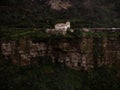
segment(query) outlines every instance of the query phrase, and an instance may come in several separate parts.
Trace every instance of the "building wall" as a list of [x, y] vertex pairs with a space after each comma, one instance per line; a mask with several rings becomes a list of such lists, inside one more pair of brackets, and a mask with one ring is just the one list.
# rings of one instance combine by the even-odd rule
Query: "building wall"
[[66, 31], [67, 27], [68, 26], [61, 26], [55, 25], [55, 29], [58, 30], [62, 30]]

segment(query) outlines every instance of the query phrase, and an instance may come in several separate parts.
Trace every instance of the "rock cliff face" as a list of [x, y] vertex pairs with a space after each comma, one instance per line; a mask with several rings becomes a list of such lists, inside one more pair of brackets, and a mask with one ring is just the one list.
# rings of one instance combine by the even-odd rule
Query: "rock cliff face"
[[70, 6], [71, 8], [71, 6], [70, 2], [61, 0], [50, 0], [48, 3], [48, 5], [50, 5], [52, 9], [59, 10], [64, 9], [68, 9]]
[[114, 66], [118, 66], [119, 68], [120, 62], [120, 38], [116, 37], [107, 38], [107, 37], [100, 40], [98, 40], [95, 38], [88, 38], [84, 37], [82, 40], [75, 43], [67, 41], [62, 41], [54, 44], [50, 44], [47, 42], [34, 42], [31, 40], [25, 40], [13, 41], [5, 42], [7, 41], [2, 41], [1, 46], [1, 50], [5, 60], [11, 60], [9, 61], [15, 64], [25, 65], [33, 63], [36, 63], [41, 60], [46, 61], [48, 57], [53, 63], [58, 62], [63, 63], [72, 68], [77, 69], [85, 68], [86, 69], [92, 68], [96, 65], [95, 64], [98, 66], [105, 65]]

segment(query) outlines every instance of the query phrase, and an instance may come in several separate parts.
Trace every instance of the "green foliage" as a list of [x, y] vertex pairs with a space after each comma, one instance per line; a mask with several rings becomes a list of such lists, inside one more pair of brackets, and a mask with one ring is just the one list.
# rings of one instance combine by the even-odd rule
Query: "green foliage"
[[93, 58], [94, 64], [94, 68], [98, 67], [98, 62], [102, 61], [104, 53], [103, 50], [103, 38], [95, 37], [93, 39]]
[[3, 90], [35, 90], [33, 89], [40, 90], [78, 90], [102, 90], [119, 90], [120, 86], [120, 83], [119, 78], [116, 77], [116, 71], [115, 69], [103, 67], [94, 69], [89, 71], [90, 72], [82, 71], [78, 71], [72, 70], [66, 67], [62, 68], [63, 67], [58, 67], [52, 64], [41, 64], [43, 65], [38, 65], [22, 66], [24, 67], [11, 65], [7, 66], [3, 65], [4, 66], [0, 66], [0, 89]]
[[27, 39], [25, 38], [30, 39], [42, 39], [42, 40], [46, 38], [47, 36], [46, 32], [45, 34], [43, 30], [44, 29], [36, 28], [38, 29], [30, 28], [2, 28], [0, 29], [1, 39], [12, 40]]
[[100, 67], [101, 68], [97, 68], [94, 70], [89, 72], [88, 75], [89, 73], [88, 77], [90, 81], [89, 82], [90, 88], [96, 90], [102, 90], [100, 89], [105, 90], [119, 90], [120, 86], [120, 80], [116, 78], [116, 72], [117, 68], [116, 71], [114, 68]]
[[109, 32], [111, 31], [103, 32], [96, 32], [92, 31], [88, 32], [83, 32], [82, 29], [74, 29], [74, 32], [67, 31], [66, 35], [59, 34], [57, 35], [50, 35], [46, 33], [44, 28], [5, 28], [1, 27], [0, 30], [1, 39], [8, 40], [8, 41], [13, 40], [28, 39], [30, 39], [34, 41], [35, 42], [44, 41], [52, 44], [56, 44], [61, 41], [65, 41], [63, 40], [69, 41], [74, 43], [78, 43], [81, 42], [83, 37], [92, 38], [97, 38], [112, 37], [118, 37], [120, 36], [120, 32], [116, 31], [117, 32]]
[[0, 24], [1, 26], [10, 27], [34, 27], [45, 28], [52, 27], [56, 22], [67, 21], [65, 20], [70, 20], [72, 24], [72, 28], [91, 27], [119, 27], [120, 23], [120, 12], [119, 14], [120, 1], [118, 0], [93, 0], [89, 1], [83, 0], [67, 0], [71, 2], [72, 6], [72, 7], [67, 10], [62, 9], [62, 10], [59, 11], [51, 9], [50, 5], [48, 5], [49, 0], [19, 0], [21, 1], [13, 0], [0, 0], [0, 7], [1, 5], [0, 12]]
[[[119, 90], [120, 86], [120, 78], [117, 77], [117, 69], [115, 69], [104, 67], [99, 68], [97, 67], [89, 71], [90, 72], [84, 71], [78, 71], [72, 70], [66, 67], [62, 67], [55, 64], [47, 63], [43, 63], [44, 59], [47, 62], [50, 58], [46, 56], [46, 57], [41, 56], [36, 59], [39, 60], [39, 64], [37, 65], [31, 63], [31, 65], [22, 67], [4, 63], [4, 65], [1, 65], [0, 63], [0, 90], [47, 90]], [[80, 32], [82, 31], [77, 29], [72, 33], [68, 32], [65, 36], [61, 35], [54, 35], [48, 36], [50, 35], [45, 34], [44, 30], [39, 29], [18, 29], [12, 28], [7, 29], [1, 28], [0, 33], [3, 36], [0, 38], [11, 40], [11, 39], [16, 40], [16, 43], [19, 44], [19, 40], [22, 38], [26, 39], [32, 39], [37, 41], [42, 40], [46, 40], [50, 43], [49, 44], [55, 45], [61, 41], [66, 39], [69, 41], [74, 42], [78, 42], [83, 39], [81, 38], [84, 37], [93, 37], [94, 47], [93, 46], [93, 51], [95, 63], [97, 65], [98, 60], [101, 60], [103, 56], [103, 50], [102, 46], [103, 38], [106, 37], [119, 37], [120, 35], [120, 33], [118, 32], [85, 32]], [[3, 61], [5, 61], [4, 59], [2, 60], [3, 56], [0, 56], [1, 60], [0, 62]], [[17, 54], [17, 49], [18, 47], [16, 45], [16, 56]], [[16, 57], [19, 58], [19, 56]], [[33, 60], [35, 59], [34, 57]]]

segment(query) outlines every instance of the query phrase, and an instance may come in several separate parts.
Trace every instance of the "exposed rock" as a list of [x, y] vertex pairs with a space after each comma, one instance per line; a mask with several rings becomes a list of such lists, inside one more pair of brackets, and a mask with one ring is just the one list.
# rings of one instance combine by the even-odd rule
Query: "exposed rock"
[[[35, 43], [31, 41], [27, 40], [20, 40], [20, 41], [18, 45], [18, 49], [15, 48], [17, 44], [16, 45], [15, 41], [8, 42], [4, 42], [1, 44], [2, 54], [7, 58], [5, 59], [10, 59], [11, 57], [12, 62], [16, 64], [17, 63], [21, 64], [22, 65], [26, 65], [31, 63], [32, 62], [36, 62], [36, 57], [46, 57], [46, 56], [50, 58], [51, 62], [55, 62], [57, 61], [61, 63], [63, 63], [72, 68], [79, 69], [83, 68], [83, 66], [85, 70], [86, 69], [93, 68], [94, 64], [93, 57], [93, 44], [94, 46], [93, 38], [83, 38], [81, 42], [79, 44], [71, 43], [66, 41], [62, 41], [57, 44], [52, 45], [45, 42], [39, 42]], [[113, 37], [112, 39], [110, 38], [105, 37], [101, 43], [100, 43], [102, 46], [102, 50], [103, 56], [99, 58], [98, 56], [97, 60], [99, 66], [105, 65], [114, 66], [115, 66], [119, 67], [120, 61], [120, 45], [119, 38]], [[100, 52], [99, 50], [98, 52]], [[19, 51], [16, 51], [17, 50]]]
[[49, 0], [49, 4], [51, 7], [51, 8], [56, 10], [67, 9], [70, 7], [71, 7], [71, 6], [70, 2], [62, 0]]

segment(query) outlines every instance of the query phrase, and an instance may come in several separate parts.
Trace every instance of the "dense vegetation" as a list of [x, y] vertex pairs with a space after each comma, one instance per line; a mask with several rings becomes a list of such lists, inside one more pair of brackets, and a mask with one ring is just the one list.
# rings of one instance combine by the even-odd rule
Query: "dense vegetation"
[[41, 63], [38, 65], [31, 65], [22, 67], [8, 64], [0, 65], [0, 90], [119, 90], [120, 88], [120, 81], [118, 77], [117, 79], [117, 74], [116, 70], [118, 69], [112, 68], [102, 67], [98, 68], [88, 71], [83, 71], [85, 70], [78, 71], [72, 70], [62, 65], [58, 64], [53, 64], [55, 65], [48, 63]]
[[80, 70], [82, 71], [76, 71], [66, 67], [64, 64], [59, 64], [58, 62], [53, 64], [51, 62], [47, 61], [48, 62], [44, 62], [41, 60], [46, 60], [47, 57], [40, 57], [36, 59], [40, 62], [36, 65], [32, 63], [30, 64], [32, 65], [24, 66], [20, 66], [14, 65], [8, 60], [4, 59], [0, 50], [0, 90], [48, 90], [119, 90], [120, 86], [120, 79], [117, 72], [119, 72], [118, 68], [109, 68], [104, 66], [100, 67], [97, 67], [97, 62], [101, 59], [103, 54], [101, 44], [104, 37], [118, 37], [120, 36], [120, 32], [90, 32], [86, 33], [81, 31], [82, 30], [77, 29], [72, 33], [68, 31], [66, 35], [65, 36], [61, 35], [51, 35], [51, 36], [45, 33], [43, 29], [30, 28], [26, 29], [20, 28], [2, 28], [0, 31], [1, 36], [1, 40], [14, 40], [18, 41], [23, 38], [24, 39], [32, 39], [37, 42], [42, 40], [50, 41], [50, 44], [54, 44], [58, 43], [58, 40], [63, 40], [67, 39], [67, 40], [73, 43], [81, 42], [80, 41], [83, 37], [84, 36], [88, 37], [93, 38], [94, 45], [93, 49], [94, 59], [93, 57], [94, 62], [94, 66], [95, 68], [88, 71]]
[[57, 35], [50, 35], [45, 32], [45, 29], [41, 28], [0, 28], [1, 41], [2, 39], [7, 40], [14, 40], [23, 39], [27, 39], [42, 40], [47, 40], [51, 38], [52, 39], [59, 39], [61, 40], [66, 39], [70, 40], [68, 39], [73, 39], [73, 41], [76, 40], [79, 42], [79, 41], [82, 37], [95, 38], [111, 37], [118, 37], [120, 36], [120, 32], [118, 31], [114, 32], [110, 31], [99, 32], [95, 32], [91, 30], [90, 32], [83, 32], [82, 29], [77, 28], [73, 30], [75, 31], [72, 33], [68, 30], [66, 34], [67, 35], [61, 35], [63, 34]]
[[[90, 37], [94, 38], [93, 39], [94, 44], [93, 51], [93, 55], [94, 64], [97, 65], [98, 58], [99, 59], [103, 57], [103, 53], [101, 44], [104, 37], [120, 37], [120, 32], [92, 32], [86, 33], [80, 31], [82, 30], [78, 29], [77, 29], [72, 33], [68, 31], [66, 35], [51, 35], [51, 36], [46, 34], [45, 31], [46, 28], [51, 27], [53, 28], [53, 25], [58, 22], [65, 22], [66, 20], [70, 20], [72, 24], [72, 28], [91, 27], [120, 27], [120, 11], [119, 13], [120, 5], [120, 1], [118, 0], [61, 0], [64, 1], [70, 1], [72, 5], [72, 7], [71, 7], [66, 10], [63, 9], [59, 11], [51, 9], [50, 5], [46, 3], [50, 0], [0, 0], [0, 46], [2, 42], [2, 40], [14, 40], [18, 41], [21, 39], [31, 39], [34, 41], [45, 41], [49, 42], [50, 40], [50, 44], [54, 44], [58, 42], [58, 40], [65, 40], [73, 42], [71, 43], [79, 42], [84, 36], [89, 38]], [[120, 88], [120, 78], [117, 77], [118, 73], [117, 75], [118, 68], [98, 67], [97, 67], [88, 71], [83, 71], [85, 70], [78, 71], [72, 70], [63, 65], [62, 65], [58, 63], [53, 64], [49, 62], [45, 63], [41, 62], [41, 60], [43, 60], [47, 57], [42, 57], [38, 59], [39, 63], [36, 65], [32, 64], [27, 66], [20, 66], [14, 65], [7, 60], [3, 58], [3, 56], [1, 52], [1, 47], [0, 50], [0, 90], [119, 90]]]
[[120, 1], [118, 0], [62, 0], [63, 2], [65, 1], [69, 1], [72, 5], [72, 7], [71, 7], [66, 10], [63, 9], [59, 11], [51, 9], [50, 5], [48, 3], [49, 0], [0, 0], [0, 24], [1, 26], [16, 27], [37, 27], [44, 28], [53, 26], [56, 22], [61, 22], [66, 20], [70, 20], [72, 22], [72, 26], [73, 28], [80, 27], [119, 27], [120, 25], [120, 14], [119, 10], [120, 6]]

